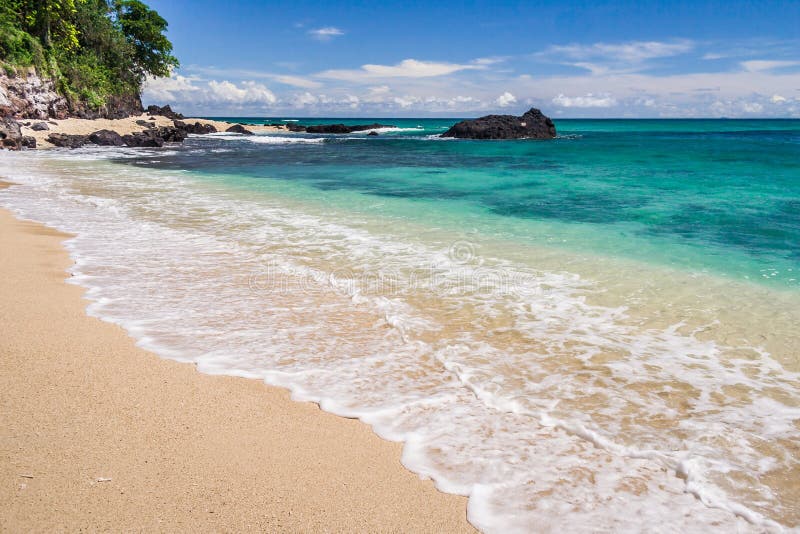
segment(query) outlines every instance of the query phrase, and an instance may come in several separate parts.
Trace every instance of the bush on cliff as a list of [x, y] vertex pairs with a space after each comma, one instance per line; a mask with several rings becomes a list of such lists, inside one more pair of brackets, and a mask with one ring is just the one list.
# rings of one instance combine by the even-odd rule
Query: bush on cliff
[[172, 44], [164, 35], [168, 24], [160, 15], [139, 0], [1, 0], [0, 5], [0, 61], [9, 73], [21, 67], [35, 67], [41, 75], [55, 78], [60, 92], [74, 104], [80, 104], [91, 109], [98, 109], [115, 98], [128, 96], [137, 100], [146, 76], [167, 76], [172, 68], [179, 64], [172, 54]]

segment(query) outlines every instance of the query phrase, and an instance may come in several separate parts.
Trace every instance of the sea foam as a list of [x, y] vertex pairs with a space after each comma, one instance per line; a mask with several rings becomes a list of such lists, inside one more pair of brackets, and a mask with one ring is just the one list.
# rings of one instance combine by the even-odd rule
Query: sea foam
[[25, 217], [77, 235], [65, 244], [75, 261], [70, 281], [88, 288], [88, 313], [127, 328], [141, 346], [168, 358], [195, 363], [201, 372], [256, 378], [291, 390], [295, 399], [315, 401], [326, 411], [363, 420], [384, 438], [404, 442], [403, 464], [433, 481], [441, 490], [469, 496], [469, 521], [488, 532], [568, 531], [581, 532], [612, 531], [698, 532], [724, 528], [740, 532], [784, 529], [769, 513], [784, 505], [761, 478], [792, 463], [790, 452], [775, 445], [766, 453], [760, 445], [794, 439], [800, 409], [757, 393], [777, 389], [789, 398], [800, 399], [800, 380], [759, 347], [727, 346], [676, 324], [663, 328], [637, 327], [626, 308], [591, 304], [594, 283], [570, 272], [546, 271], [496, 257], [479, 257], [470, 248], [385, 235], [269, 196], [254, 198], [181, 172], [155, 171], [102, 161], [95, 153], [2, 154], [8, 179], [21, 185], [0, 191], [0, 204]]

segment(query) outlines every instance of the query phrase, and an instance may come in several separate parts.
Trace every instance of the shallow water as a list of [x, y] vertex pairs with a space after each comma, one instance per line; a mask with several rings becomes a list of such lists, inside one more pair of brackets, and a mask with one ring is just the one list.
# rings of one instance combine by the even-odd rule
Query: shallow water
[[800, 121], [563, 121], [556, 124], [563, 137], [551, 142], [440, 141], [433, 136], [453, 121], [405, 120], [379, 136], [216, 136], [190, 138], [184, 147], [145, 151], [117, 150], [2, 154], [3, 175], [21, 185], [0, 192], [0, 205], [78, 235], [67, 244], [76, 262], [73, 281], [90, 288], [90, 313], [125, 326], [144, 346], [167, 357], [196, 362], [201, 371], [257, 378], [291, 388], [296, 398], [319, 401], [324, 409], [366, 421], [382, 436], [405, 443], [403, 462], [447, 491], [470, 495], [469, 520], [486, 531], [637, 531], [778, 530], [800, 526], [800, 338], [796, 326], [800, 317]]

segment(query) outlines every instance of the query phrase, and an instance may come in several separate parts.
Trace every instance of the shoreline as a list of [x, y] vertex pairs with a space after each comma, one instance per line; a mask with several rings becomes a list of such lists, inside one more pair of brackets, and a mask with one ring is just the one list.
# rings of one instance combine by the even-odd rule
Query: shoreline
[[188, 529], [298, 531], [389, 531], [466, 532], [475, 530], [466, 520], [466, 498], [437, 491], [430, 480], [424, 481], [400, 465], [401, 444], [382, 440], [364, 423], [323, 412], [316, 404], [290, 400], [288, 391], [250, 379], [200, 374], [193, 365], [166, 360], [135, 346], [132, 338], [119, 327], [85, 315], [84, 288], [64, 282], [72, 261], [61, 243], [71, 237], [40, 224], [17, 219], [8, 211], [0, 208], [0, 243], [5, 252], [0, 263], [0, 295], [5, 305], [0, 311], [0, 385], [4, 390], [0, 423], [2, 445], [0, 530], [101, 529], [184, 530]]
[[[88, 135], [99, 130], [105, 129], [114, 131], [121, 135], [131, 134], [144, 131], [147, 127], [137, 124], [137, 120], [143, 120], [149, 123], [155, 123], [156, 127], [174, 126], [173, 119], [160, 115], [153, 115], [146, 112], [121, 119], [90, 119], [70, 118], [58, 120], [54, 119], [41, 120], [37, 119], [16, 119], [19, 124], [23, 136], [30, 136], [36, 138], [36, 149], [46, 149], [55, 147], [47, 139], [50, 134], [58, 133], [72, 135]], [[236, 124], [231, 122], [187, 117], [179, 120], [188, 124], [200, 123], [213, 125], [219, 133], [223, 133], [228, 128]], [[273, 126], [255, 125], [246, 125], [247, 129], [255, 133], [264, 132], [292, 134], [286, 129]], [[31, 128], [33, 124], [45, 122], [50, 129], [38, 131]], [[30, 127], [23, 124], [29, 123]]]

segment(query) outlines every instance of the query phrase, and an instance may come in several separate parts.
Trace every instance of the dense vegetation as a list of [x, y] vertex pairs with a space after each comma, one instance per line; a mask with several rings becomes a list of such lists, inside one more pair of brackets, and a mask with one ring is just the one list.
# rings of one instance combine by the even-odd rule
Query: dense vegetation
[[138, 95], [146, 76], [167, 76], [172, 68], [179, 64], [172, 54], [172, 45], [165, 35], [167, 23], [160, 15], [139, 0], [0, 0], [0, 61], [9, 76], [21, 67], [35, 67], [40, 74], [56, 78], [60, 92], [73, 102], [83, 102], [91, 109], [102, 107], [112, 95]]

